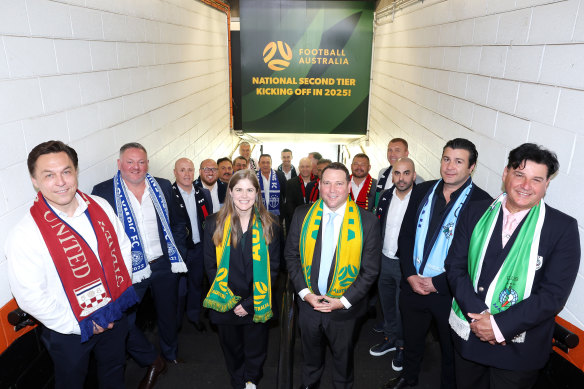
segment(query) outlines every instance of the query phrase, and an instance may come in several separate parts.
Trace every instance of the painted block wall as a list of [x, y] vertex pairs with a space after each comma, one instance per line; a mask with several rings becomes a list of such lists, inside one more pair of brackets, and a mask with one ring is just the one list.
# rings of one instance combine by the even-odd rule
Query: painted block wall
[[[374, 172], [387, 165], [385, 154], [388, 141], [395, 137], [404, 137], [410, 144], [410, 156], [416, 161], [418, 173], [426, 179], [438, 178], [441, 153], [445, 142], [456, 137], [468, 138], [476, 144], [480, 155], [473, 181], [494, 196], [501, 192], [501, 177], [509, 150], [525, 142], [538, 143], [556, 152], [561, 165], [559, 173], [551, 182], [545, 200], [551, 205], [576, 218], [580, 228], [581, 244], [584, 248], [584, 179], [584, 2], [577, 0], [558, 1], [548, 0], [489, 0], [479, 1], [457, 0], [429, 0], [421, 4], [406, 8], [396, 14], [393, 22], [375, 26], [371, 98], [369, 122], [370, 140], [367, 152], [371, 158]], [[584, 263], [582, 263], [572, 294], [561, 316], [584, 330]]]
[[114, 176], [119, 146], [134, 140], [142, 143], [149, 152], [150, 173], [172, 180], [175, 160], [186, 155], [198, 165], [205, 158], [218, 158], [230, 154], [237, 141], [230, 131], [229, 87], [227, 18], [225, 14], [198, 1], [190, 0], [1, 0], [0, 5], [0, 307], [12, 299], [6, 275], [6, 260], [3, 249], [7, 233], [29, 208], [35, 195], [26, 166], [27, 153], [39, 143], [51, 139], [63, 140], [77, 150], [80, 162], [80, 190], [90, 192], [93, 185]]

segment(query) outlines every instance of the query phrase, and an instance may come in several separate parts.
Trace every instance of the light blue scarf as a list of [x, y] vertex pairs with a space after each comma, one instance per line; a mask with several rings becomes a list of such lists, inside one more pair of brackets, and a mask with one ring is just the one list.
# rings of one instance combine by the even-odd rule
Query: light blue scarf
[[261, 171], [256, 172], [262, 194], [261, 193], [261, 198], [264, 205], [268, 211], [276, 215], [280, 215], [280, 184], [275, 171], [272, 169], [270, 173], [269, 184], [270, 186], [269, 191], [269, 200], [266, 205], [266, 200], [264, 194], [264, 186]]
[[473, 186], [472, 180], [459, 196], [448, 214], [445, 218], [432, 248], [430, 252], [422, 274], [419, 273], [420, 268], [424, 258], [424, 247], [432, 213], [434, 195], [437, 188], [442, 180], [439, 179], [428, 196], [418, 217], [414, 250], [413, 257], [414, 265], [418, 274], [425, 277], [434, 277], [444, 272], [444, 262], [451, 244], [460, 211], [471, 191]]
[[[128, 197], [126, 185], [121, 177], [121, 173], [119, 170], [114, 177], [114, 196], [116, 200], [116, 208], [117, 214], [123, 224], [126, 233], [132, 243], [132, 267], [133, 273], [132, 277], [134, 284], [150, 277], [151, 273], [144, 251], [144, 247], [142, 242], [138, 225], [135, 221], [135, 217]], [[156, 181], [150, 174], [147, 174], [145, 181], [158, 216], [161, 222], [168, 250], [168, 254], [171, 264], [171, 270], [175, 273], [188, 271], [182, 259], [174, 241], [170, 227], [168, 215], [168, 208], [165, 198]]]

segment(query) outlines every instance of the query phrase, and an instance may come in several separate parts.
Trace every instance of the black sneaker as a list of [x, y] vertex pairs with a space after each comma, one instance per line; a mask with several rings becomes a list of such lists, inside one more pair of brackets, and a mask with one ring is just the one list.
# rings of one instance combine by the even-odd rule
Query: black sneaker
[[392, 361], [392, 369], [395, 371], [400, 371], [403, 369], [404, 353], [404, 349], [402, 348], [397, 348], [397, 350]]
[[386, 337], [385, 337], [383, 342], [375, 345], [370, 348], [370, 354], [373, 356], [381, 356], [396, 349], [394, 342], [395, 341], [391, 341]]

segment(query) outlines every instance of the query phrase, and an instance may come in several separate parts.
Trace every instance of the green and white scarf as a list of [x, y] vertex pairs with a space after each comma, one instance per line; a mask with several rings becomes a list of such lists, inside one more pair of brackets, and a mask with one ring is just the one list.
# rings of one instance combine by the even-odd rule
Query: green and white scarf
[[[253, 322], [265, 322], [270, 319], [273, 315], [271, 308], [271, 281], [269, 251], [263, 233], [263, 228], [257, 211], [253, 214], [252, 227], [253, 288], [254, 310]], [[203, 306], [220, 312], [226, 312], [234, 308], [242, 297], [234, 295], [228, 286], [231, 232], [231, 216], [227, 216], [224, 226], [222, 244], [216, 247], [217, 271], [215, 278], [209, 291], [203, 303]]]
[[[536, 269], [542, 264], [538, 262], [538, 251], [542, 227], [545, 217], [545, 205], [543, 199], [534, 207], [528, 213], [519, 233], [501, 267], [489, 286], [485, 299], [490, 314], [495, 315], [526, 299], [530, 296]], [[506, 193], [503, 193], [495, 200], [483, 215], [474, 228], [469, 245], [468, 260], [468, 270], [476, 294], [477, 284], [481, 274], [484, 258]], [[463, 340], [468, 340], [470, 333], [470, 326], [457, 302], [454, 298], [449, 319], [450, 326]], [[515, 337], [512, 341], [518, 343], [523, 343], [525, 339], [525, 331]]]

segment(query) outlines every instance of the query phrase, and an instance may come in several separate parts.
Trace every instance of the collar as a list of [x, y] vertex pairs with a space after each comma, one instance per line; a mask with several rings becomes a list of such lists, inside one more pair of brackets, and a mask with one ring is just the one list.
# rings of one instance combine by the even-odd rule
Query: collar
[[[347, 203], [347, 201], [344, 201], [346, 202], [335, 211], [334, 212], [335, 213], [338, 215], [343, 215], [345, 214], [345, 210]], [[323, 200], [323, 216], [333, 212], [326, 204]]]
[[73, 216], [68, 216], [67, 213], [59, 210], [54, 207], [47, 201], [47, 203], [53, 212], [58, 215], [61, 219], [66, 218], [77, 217], [83, 214], [87, 209], [88, 208], [86, 203], [79, 194], [80, 193], [76, 193], [74, 198], [78, 201], [78, 206], [74, 212]]

